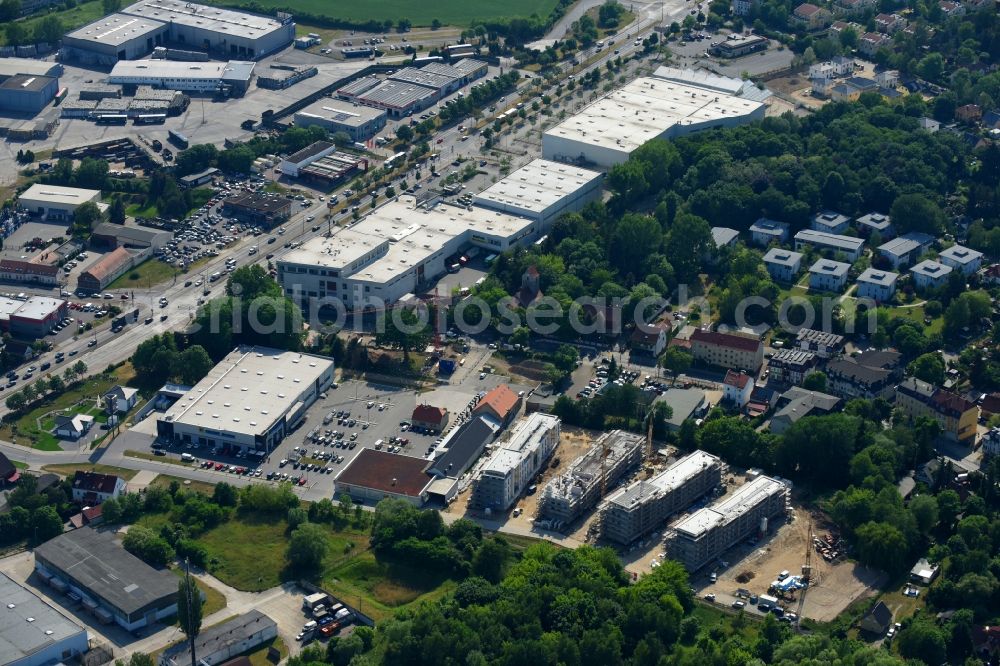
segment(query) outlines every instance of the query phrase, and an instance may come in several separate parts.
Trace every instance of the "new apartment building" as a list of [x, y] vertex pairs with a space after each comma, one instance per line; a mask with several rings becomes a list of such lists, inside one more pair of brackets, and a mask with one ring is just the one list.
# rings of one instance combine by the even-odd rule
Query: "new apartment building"
[[751, 535], [766, 532], [770, 520], [784, 514], [788, 508], [788, 487], [778, 480], [765, 476], [759, 476], [729, 495], [724, 497], [709, 507], [702, 508], [674, 525], [666, 537], [667, 551], [670, 557], [679, 561], [690, 571], [694, 572], [717, 558], [729, 548]]
[[659, 525], [674, 513], [685, 509], [698, 499], [718, 488], [727, 469], [725, 463], [719, 458], [703, 451], [697, 450], [679, 460], [652, 478], [635, 482], [608, 497], [601, 509], [601, 528], [604, 537], [619, 544], [631, 543]]
[[531, 483], [534, 477], [547, 462], [559, 440], [560, 432], [560, 421], [556, 416], [540, 413], [533, 413], [515, 425], [509, 438], [497, 444], [496, 450], [482, 468], [476, 480], [471, 503], [478, 508], [501, 512], [508, 510], [521, 494]]

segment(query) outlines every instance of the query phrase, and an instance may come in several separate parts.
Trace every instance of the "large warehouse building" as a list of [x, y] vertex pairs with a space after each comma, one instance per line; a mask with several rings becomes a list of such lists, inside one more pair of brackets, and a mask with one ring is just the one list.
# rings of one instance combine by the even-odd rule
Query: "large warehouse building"
[[5, 574], [0, 573], [0, 631], [0, 664], [7, 666], [41, 666], [49, 664], [69, 663], [89, 650], [86, 630], [63, 615], [33, 592], [15, 582]]
[[652, 77], [639, 78], [591, 104], [544, 133], [542, 146], [544, 158], [555, 160], [588, 164], [606, 168], [625, 162], [633, 151], [652, 139], [669, 139], [715, 127], [732, 127], [764, 118], [766, 93], [751, 83], [700, 72], [660, 67]]
[[98, 190], [93, 190], [53, 185], [46, 185], [35, 183], [18, 197], [18, 204], [31, 214], [36, 215], [46, 220], [70, 220], [77, 207], [87, 202], [98, 202], [102, 193]]
[[334, 365], [332, 360], [316, 356], [262, 347], [242, 347], [230, 353], [166, 412], [157, 419], [157, 434], [165, 440], [215, 447], [227, 446], [259, 455], [269, 453], [301, 419], [320, 394], [328, 388], [333, 380]]
[[536, 220], [545, 231], [561, 215], [579, 210], [587, 204], [601, 197], [602, 173], [544, 159], [535, 159], [473, 197], [474, 204], [510, 214]]
[[18, 74], [8, 78], [0, 83], [0, 110], [31, 114], [36, 114], [52, 101], [58, 92], [59, 82], [56, 77]]
[[118, 61], [107, 78], [108, 83], [134, 86], [147, 85], [174, 90], [202, 93], [220, 93], [232, 96], [242, 96], [249, 88], [255, 66], [253, 61], [206, 62], [192, 62], [151, 59], [147, 60]]
[[66, 593], [71, 600], [81, 604], [101, 622], [114, 622], [128, 631], [134, 631], [176, 614], [178, 578], [166, 570], [156, 570], [124, 549], [117, 541], [114, 532], [98, 532], [87, 526], [60, 535], [35, 548], [35, 570], [55, 590]]
[[117, 61], [141, 58], [158, 46], [167, 44], [208, 53], [214, 57], [256, 60], [286, 47], [294, 40], [295, 25], [290, 16], [281, 19], [213, 6], [199, 5], [179, 0], [141, 0], [120, 11], [70, 33], [63, 40], [63, 53], [68, 57], [99, 64], [113, 64]]
[[376, 307], [390, 304], [432, 282], [447, 271], [446, 259], [470, 245], [477, 246], [493, 252], [501, 252], [536, 238], [540, 225], [534, 221], [478, 207], [464, 208], [441, 204], [427, 209], [417, 207], [414, 197], [403, 196], [377, 209], [351, 228], [342, 230], [330, 238], [318, 237], [287, 253], [277, 260], [278, 280], [286, 294], [304, 303], [310, 298], [337, 300], [349, 308]]
[[381, 110], [324, 98], [294, 114], [294, 122], [297, 127], [322, 126], [332, 135], [338, 132], [346, 132], [354, 142], [362, 142], [372, 137], [386, 126], [386, 113]]

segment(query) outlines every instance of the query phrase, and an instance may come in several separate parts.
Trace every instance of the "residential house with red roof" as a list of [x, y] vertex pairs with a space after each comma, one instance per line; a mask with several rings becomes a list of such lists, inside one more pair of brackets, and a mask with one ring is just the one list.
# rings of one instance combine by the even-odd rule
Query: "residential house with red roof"
[[763, 363], [764, 353], [764, 345], [757, 336], [739, 333], [726, 333], [697, 329], [690, 337], [693, 360], [701, 363], [722, 368], [757, 372]]
[[817, 30], [826, 27], [832, 21], [832, 14], [827, 10], [811, 3], [803, 3], [795, 8], [790, 19], [792, 23], [807, 30]]
[[945, 437], [953, 441], [974, 445], [976, 441], [979, 410], [976, 404], [962, 396], [950, 392], [910, 376], [896, 387], [896, 407], [904, 414], [915, 419], [921, 416], [927, 416], [938, 422]]
[[731, 403], [741, 410], [748, 404], [755, 385], [753, 378], [748, 375], [741, 372], [736, 372], [732, 370], [728, 370], [723, 383], [723, 400]]
[[415, 407], [411, 416], [411, 421], [414, 426], [421, 427], [438, 431], [443, 431], [447, 424], [449, 419], [449, 414], [447, 409], [426, 404], [420, 404]]
[[92, 506], [99, 504], [110, 498], [117, 498], [128, 490], [126, 480], [114, 475], [78, 470], [75, 474], [72, 489], [72, 498], [74, 502]]

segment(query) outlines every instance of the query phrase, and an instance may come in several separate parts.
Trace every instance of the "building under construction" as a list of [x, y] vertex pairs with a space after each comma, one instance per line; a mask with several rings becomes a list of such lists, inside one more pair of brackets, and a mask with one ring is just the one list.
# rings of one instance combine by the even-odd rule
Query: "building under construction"
[[661, 524], [672, 514], [685, 509], [698, 499], [718, 488], [727, 469], [725, 463], [719, 458], [703, 451], [697, 450], [675, 462], [663, 471], [648, 479], [638, 481], [614, 493], [602, 504], [600, 525], [603, 537], [620, 544], [627, 545]]
[[556, 522], [570, 523], [597, 504], [602, 497], [602, 464], [604, 475], [603, 487], [611, 487], [631, 469], [640, 463], [642, 457], [644, 437], [618, 429], [604, 434], [588, 452], [576, 460], [564, 473], [553, 479], [546, 485], [539, 503], [539, 517]]
[[780, 481], [763, 475], [745, 484], [733, 493], [720, 499], [711, 506], [700, 509], [673, 526], [666, 536], [667, 551], [670, 557], [683, 563], [689, 571], [694, 572], [718, 557], [730, 547], [751, 536], [763, 536], [767, 532], [770, 519], [786, 514], [789, 509], [789, 487]]

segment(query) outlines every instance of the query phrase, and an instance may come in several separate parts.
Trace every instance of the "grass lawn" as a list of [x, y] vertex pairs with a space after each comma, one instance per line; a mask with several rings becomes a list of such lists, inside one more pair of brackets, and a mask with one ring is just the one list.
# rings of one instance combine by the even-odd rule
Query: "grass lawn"
[[[285, 520], [260, 519], [250, 516], [237, 515], [230, 521], [202, 535], [198, 540], [208, 550], [211, 573], [229, 586], [246, 591], [260, 591], [274, 587], [284, 580], [285, 556], [288, 544], [287, 525]], [[324, 568], [328, 571], [354, 559], [367, 545], [367, 536], [355, 533], [335, 533], [331, 531], [328, 538], [329, 547], [327, 560]]]
[[[90, 2], [82, 2], [72, 9], [40, 14], [17, 21], [22, 24], [29, 36], [29, 42], [35, 26], [43, 17], [55, 15], [61, 22], [64, 29], [68, 32], [103, 17], [105, 13], [101, 0], [94, 0]], [[7, 45], [6, 32], [0, 31], [0, 45]], [[43, 156], [38, 159], [45, 159]]]
[[455, 581], [432, 575], [418, 566], [410, 567], [380, 563], [371, 551], [365, 551], [328, 570], [324, 576], [323, 587], [332, 593], [357, 606], [377, 621], [392, 615], [394, 611], [409, 604], [439, 599], [456, 587]]
[[[490, 0], [425, 0], [421, 3], [410, 0], [369, 0], [363, 3], [343, 0], [258, 0], [253, 4], [266, 8], [287, 8], [292, 12], [298, 10], [312, 14], [358, 22], [391, 20], [395, 23], [401, 18], [407, 18], [416, 26], [430, 26], [433, 20], [437, 19], [444, 25], [469, 26], [475, 21], [499, 18], [527, 17], [533, 14], [546, 17], [556, 5], [556, 0], [510, 0], [500, 3]], [[215, 0], [210, 0], [208, 4], [233, 5], [238, 3]]]
[[[159, 216], [159, 212], [157, 207], [154, 202], [147, 205], [140, 203], [135, 203], [126, 207], [126, 215], [132, 217], [154, 218]], [[188, 212], [198, 209], [207, 203], [212, 198], [213, 193], [210, 189], [204, 188], [198, 188], [191, 191], [191, 207]]]
[[[214, 484], [206, 482], [185, 479], [164, 474], [160, 474], [152, 481], [151, 485], [160, 487], [169, 488], [171, 482], [176, 481], [184, 488], [208, 495], [214, 494]], [[160, 458], [161, 462], [164, 459]]]
[[123, 274], [106, 288], [111, 289], [148, 288], [154, 285], [170, 280], [179, 272], [174, 267], [159, 259], [151, 258]]
[[943, 328], [943, 317], [939, 316], [933, 319], [929, 325], [923, 323], [926, 316], [923, 305], [914, 307], [895, 307], [887, 309], [891, 319], [897, 319], [901, 318], [913, 323], [928, 336], [941, 333]]
[[[202, 612], [202, 617], [206, 617], [225, 608], [227, 605], [224, 595], [213, 587], [196, 578], [195, 577], [196, 584], [199, 589], [205, 596]], [[171, 570], [181, 580], [184, 576], [184, 570], [178, 567]]]
[[109, 465], [84, 463], [69, 463], [67, 464], [53, 464], [43, 466], [42, 470], [65, 476], [71, 476], [77, 471], [87, 471], [105, 474], [114, 474], [126, 480], [131, 480], [138, 471]]
[[23, 470], [28, 469], [28, 467], [27, 463], [15, 460], [11, 460], [10, 462], [15, 466], [15, 468]]
[[[70, 390], [51, 398], [46, 398], [39, 404], [13, 422], [5, 420], [0, 427], [0, 439], [24, 444], [27, 439], [35, 449], [56, 451], [61, 450], [58, 440], [43, 428], [39, 427], [38, 420], [53, 410], [68, 410], [82, 400], [101, 395], [117, 384], [125, 385], [136, 376], [131, 364], [126, 363], [115, 370], [113, 375], [102, 374], [91, 378]], [[82, 412], [90, 413], [94, 407], [89, 407]], [[43, 425], [51, 424], [47, 418]]]
[[281, 637], [279, 636], [263, 644], [254, 651], [246, 655], [249, 659], [252, 666], [273, 666], [273, 664], [268, 658], [269, 647], [274, 647], [279, 651], [281, 660], [288, 656], [288, 650]]

